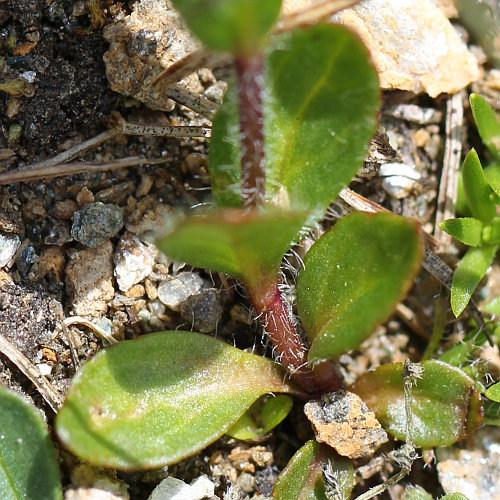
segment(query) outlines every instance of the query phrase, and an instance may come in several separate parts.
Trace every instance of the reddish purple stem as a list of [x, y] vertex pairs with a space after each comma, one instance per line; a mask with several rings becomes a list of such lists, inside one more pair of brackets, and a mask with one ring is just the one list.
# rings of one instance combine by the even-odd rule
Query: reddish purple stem
[[242, 204], [244, 209], [264, 207], [265, 203], [265, 161], [262, 105], [263, 57], [261, 53], [250, 56], [241, 56], [236, 58], [237, 86], [239, 104], [240, 122], [241, 179], [241, 188]]
[[338, 390], [339, 386], [336, 373], [332, 364], [328, 361], [319, 364], [312, 368], [307, 365], [307, 349], [296, 329], [286, 305], [283, 300], [275, 281], [270, 284], [262, 283], [257, 290], [252, 290], [251, 294], [254, 306], [259, 314], [262, 314], [261, 321], [269, 338], [273, 344], [276, 357], [287, 369], [295, 381], [308, 393], [312, 395], [319, 395], [325, 392], [333, 392]]

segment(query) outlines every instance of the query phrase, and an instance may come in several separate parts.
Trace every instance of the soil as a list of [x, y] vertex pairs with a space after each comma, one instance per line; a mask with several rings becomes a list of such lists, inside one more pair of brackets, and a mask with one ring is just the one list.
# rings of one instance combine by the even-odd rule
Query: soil
[[[62, 319], [84, 313], [118, 339], [131, 339], [148, 332], [191, 327], [181, 313], [167, 308], [157, 300], [159, 283], [179, 270], [160, 256], [155, 257], [152, 274], [124, 292], [113, 275], [113, 253], [127, 230], [131, 235], [153, 229], [166, 211], [185, 210], [210, 201], [206, 156], [207, 146], [205, 139], [144, 138], [120, 135], [85, 154], [83, 159], [99, 161], [136, 156], [164, 162], [105, 172], [86, 173], [39, 182], [18, 183], [0, 187], [0, 233], [18, 236], [22, 245], [0, 272], [0, 332], [34, 364], [48, 371], [47, 379], [63, 395], [80, 365], [103, 347], [103, 341], [82, 324], [70, 327], [73, 343], [59, 329]], [[167, 116], [110, 90], [102, 57], [107, 49], [101, 30], [114, 16], [131, 12], [128, 2], [102, 1], [105, 17], [102, 25], [91, 18], [82, 1], [0, 0], [0, 82], [22, 77], [34, 79], [26, 94], [16, 98], [0, 91], [0, 172], [46, 159], [105, 130], [112, 113], [117, 111], [129, 121], [162, 124], [197, 124], [194, 112], [178, 104]], [[226, 437], [189, 460], [162, 470], [133, 473], [98, 472], [82, 464], [57, 444], [64, 487], [89, 484], [99, 474], [127, 484], [131, 499], [145, 499], [164, 476], [173, 475], [188, 482], [204, 473], [214, 481], [219, 496], [235, 482], [243, 499], [270, 495], [276, 477], [303, 441], [313, 435], [298, 404], [288, 419], [259, 443], [243, 443]], [[382, 187], [383, 178], [372, 174], [353, 183], [353, 189], [399, 214], [418, 218], [426, 229], [432, 229], [444, 144], [445, 98], [435, 99], [406, 93], [388, 92], [383, 95], [385, 110], [399, 103], [409, 103], [441, 113], [435, 121], [426, 125], [383, 114], [381, 123], [392, 142], [399, 145], [397, 154], [388, 144], [386, 135], [379, 136], [373, 151], [388, 158], [416, 157], [421, 180], [401, 198], [394, 198]], [[339, 367], [348, 384], [368, 369], [383, 363], [419, 357], [432, 327], [435, 294], [441, 290], [438, 283], [423, 271], [405, 303], [413, 313], [406, 317], [401, 312], [381, 327], [360, 351], [340, 357]], [[82, 259], [84, 266], [102, 250], [89, 249], [73, 237], [71, 218], [85, 203], [100, 201], [119, 206], [123, 212], [123, 228], [108, 239], [111, 251], [102, 258], [111, 271], [102, 271], [110, 284], [84, 312], [78, 310], [74, 286], [75, 260]], [[260, 329], [251, 319], [251, 307], [238, 284], [221, 276], [194, 270], [217, 291], [223, 310], [216, 335], [239, 347], [270, 355], [261, 339]], [[50, 407], [12, 361], [0, 355], [0, 382], [30, 400], [45, 413], [50, 426], [54, 416]], [[442, 494], [434, 467], [424, 470], [422, 460], [415, 463], [409, 482], [423, 485], [437, 497]], [[479, 145], [472, 126], [465, 146]], [[453, 340], [461, 325], [450, 322], [447, 331]], [[364, 483], [363, 487], [381, 481], [378, 475]], [[200, 78], [201, 84], [208, 88], [214, 80]], [[394, 498], [401, 496], [401, 488], [394, 490]], [[456, 255], [449, 255], [450, 262], [456, 261]]]

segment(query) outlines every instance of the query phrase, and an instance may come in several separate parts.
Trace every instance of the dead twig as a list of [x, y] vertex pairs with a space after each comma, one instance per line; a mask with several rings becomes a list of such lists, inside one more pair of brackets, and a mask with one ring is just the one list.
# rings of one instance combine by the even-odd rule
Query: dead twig
[[438, 251], [443, 252], [448, 248], [451, 242], [451, 236], [439, 228], [439, 224], [443, 221], [454, 217], [456, 204], [458, 180], [462, 150], [463, 125], [464, 113], [463, 104], [464, 94], [462, 90], [449, 98], [447, 102], [446, 115], [446, 133], [444, 157], [438, 197], [435, 222], [434, 235], [439, 243]]
[[58, 391], [52, 386], [45, 376], [41, 374], [36, 366], [4, 337], [5, 336], [0, 335], [0, 352], [14, 364], [36, 387], [40, 394], [56, 414], [64, 401]]
[[72, 175], [80, 173], [93, 172], [100, 172], [148, 164], [148, 165], [165, 163], [168, 159], [159, 159], [151, 160], [139, 157], [130, 157], [126, 158], [113, 160], [106, 162], [79, 162], [58, 164], [44, 167], [28, 168], [24, 167], [6, 172], [0, 174], [0, 185], [10, 184], [18, 182], [27, 182], [31, 181]]

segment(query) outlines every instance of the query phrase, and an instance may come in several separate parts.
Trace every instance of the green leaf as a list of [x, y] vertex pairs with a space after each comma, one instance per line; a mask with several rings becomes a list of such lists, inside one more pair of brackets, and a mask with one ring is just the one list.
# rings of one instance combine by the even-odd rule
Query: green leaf
[[206, 45], [212, 49], [243, 55], [247, 55], [259, 52], [267, 42], [267, 37], [279, 14], [281, 6], [281, 0], [173, 0], [174, 7], [181, 13], [196, 36]]
[[457, 343], [443, 353], [439, 358], [442, 361], [451, 365], [459, 367], [469, 361], [473, 353], [481, 346], [485, 343], [487, 339], [483, 332], [479, 333], [477, 329], [475, 329], [466, 336], [465, 336], [461, 342]]
[[[369, 140], [375, 131], [379, 99], [378, 80], [365, 48], [358, 38], [343, 26], [321, 25], [274, 37], [265, 62], [263, 101], [266, 163], [266, 189], [268, 203], [299, 211], [315, 211], [317, 218], [321, 216], [343, 187], [348, 184], [363, 162]], [[240, 177], [239, 154], [239, 116], [233, 93], [229, 92], [215, 120], [210, 149], [210, 173], [216, 202], [233, 206], [238, 203], [235, 196]]]
[[352, 463], [347, 459], [336, 454], [332, 449], [313, 441], [308, 441], [303, 447], [299, 449], [279, 476], [274, 487], [272, 496], [274, 500], [289, 500], [293, 499], [308, 500], [326, 500], [331, 497], [327, 496], [323, 476], [323, 468], [329, 461], [331, 464], [331, 471], [339, 475], [338, 480], [341, 490], [340, 500], [348, 500], [354, 485], [354, 479]]
[[271, 430], [284, 420], [291, 410], [293, 405], [292, 399], [289, 396], [282, 394], [274, 396], [264, 396], [258, 399], [250, 408], [227, 432], [228, 435], [239, 440], [256, 440], [261, 438], [268, 434]]
[[440, 228], [458, 240], [469, 246], [479, 246], [482, 242], [482, 234], [483, 226], [482, 222], [474, 218], [457, 218], [443, 221], [439, 225]]
[[[495, 193], [497, 197], [500, 196], [500, 165], [496, 164], [486, 166], [484, 169], [484, 174], [487, 182]], [[499, 200], [496, 198], [496, 204], [499, 205]]]
[[468, 500], [468, 497], [460, 493], [452, 493], [443, 496], [438, 500]]
[[485, 223], [487, 223], [496, 216], [496, 207], [494, 193], [487, 182], [479, 159], [475, 150], [473, 148], [466, 156], [462, 169], [463, 186], [466, 198], [474, 217]]
[[478, 94], [472, 93], [470, 96], [470, 103], [476, 125], [481, 138], [484, 144], [498, 161], [500, 161], [500, 124], [497, 119], [495, 112], [483, 97]]
[[433, 497], [429, 493], [419, 486], [417, 486], [411, 485], [406, 491], [404, 498], [404, 500], [433, 500]]
[[305, 267], [299, 274], [297, 286], [297, 297], [299, 314], [312, 344], [308, 359], [310, 363], [335, 357], [357, 346], [373, 332], [374, 328], [391, 314], [396, 303], [404, 297], [419, 266], [421, 255], [421, 248], [416, 224], [407, 219], [387, 214], [373, 215], [358, 213], [343, 218], [327, 233], [316, 242], [305, 257]]
[[150, 334], [133, 341], [126, 341], [100, 353], [84, 365], [74, 381], [65, 403], [56, 420], [56, 430], [63, 443], [78, 456], [94, 464], [123, 469], [151, 468], [175, 463], [198, 452], [226, 432], [259, 397], [269, 392], [296, 392], [293, 385], [285, 381], [286, 377], [283, 369], [269, 359], [246, 353], [209, 336], [191, 332], [176, 331]]
[[500, 382], [497, 382], [497, 383], [491, 386], [486, 390], [485, 395], [487, 398], [493, 401], [500, 403]]
[[[424, 369], [422, 377], [412, 389], [413, 403], [414, 442], [417, 447], [430, 448], [437, 446], [447, 446], [470, 435], [475, 431], [482, 421], [483, 415], [482, 401], [473, 381], [459, 369], [437, 360], [429, 360], [420, 364]], [[400, 440], [405, 440], [405, 429], [406, 419], [402, 372], [403, 362], [384, 365], [360, 377], [349, 389], [359, 395], [374, 413], [386, 431]]]
[[490, 244], [500, 244], [500, 218], [496, 217], [489, 224], [484, 226], [482, 233], [482, 237], [483, 243]]
[[500, 426], [500, 404], [494, 401], [488, 400], [484, 400], [484, 415], [485, 413], [483, 424], [486, 425]]
[[453, 276], [451, 291], [451, 305], [453, 313], [457, 318], [463, 312], [470, 300], [474, 291], [483, 277], [486, 273], [488, 268], [491, 264], [496, 253], [498, 245], [485, 245], [480, 247], [470, 248], [458, 264]]
[[0, 499], [5, 500], [16, 500], [20, 499], [33, 500], [62, 500], [62, 490], [59, 478], [58, 466], [55, 452], [45, 424], [37, 411], [13, 394], [0, 387]]
[[305, 222], [306, 217], [302, 214], [293, 214], [275, 211], [268, 213], [258, 212], [246, 213], [236, 210], [227, 210], [223, 212], [205, 217], [196, 217], [184, 220], [169, 234], [157, 242], [159, 249], [172, 259], [200, 267], [233, 275], [244, 279], [251, 286], [258, 285], [262, 278], [277, 272], [282, 259]]

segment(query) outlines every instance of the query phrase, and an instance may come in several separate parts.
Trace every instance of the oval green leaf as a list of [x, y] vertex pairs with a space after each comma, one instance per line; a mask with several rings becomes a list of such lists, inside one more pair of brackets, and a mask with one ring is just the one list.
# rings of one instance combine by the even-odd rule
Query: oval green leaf
[[94, 464], [123, 469], [151, 468], [175, 463], [198, 452], [226, 432], [259, 397], [268, 392], [295, 392], [294, 385], [288, 383], [283, 369], [267, 358], [246, 353], [209, 336], [191, 332], [176, 331], [151, 334], [132, 341], [126, 341], [100, 353], [83, 367], [75, 379], [64, 406], [56, 418], [56, 430], [63, 443], [78, 456]]
[[276, 20], [279, 14], [281, 6], [281, 0], [172, 0], [175, 7], [181, 13], [196, 36], [206, 45], [212, 49], [234, 53], [238, 55], [247, 55], [258, 52], [262, 49], [266, 42], [268, 34]]
[[500, 124], [497, 119], [495, 112], [483, 97], [478, 94], [472, 93], [470, 96], [470, 103], [476, 125], [481, 138], [484, 144], [499, 162], [500, 160]]
[[474, 291], [486, 273], [494, 258], [498, 247], [497, 245], [486, 245], [468, 249], [466, 253], [457, 266], [453, 276], [451, 291], [451, 305], [453, 313], [457, 318], [463, 312], [470, 300]]
[[487, 398], [493, 401], [500, 403], [500, 382], [497, 382], [497, 383], [491, 386], [486, 390], [485, 395]]
[[468, 204], [474, 217], [486, 223], [492, 220], [496, 215], [496, 210], [495, 195], [486, 180], [485, 175], [476, 151], [472, 149], [465, 158], [462, 170], [463, 187]]
[[267, 78], [269, 92], [264, 93], [264, 117], [269, 194], [284, 203], [288, 199], [292, 210], [318, 210], [322, 215], [341, 189], [347, 185], [363, 163], [369, 140], [375, 131], [379, 99], [378, 78], [369, 58], [367, 50], [361, 42], [350, 30], [338, 25], [319, 25], [312, 28], [284, 34], [273, 40], [267, 56]]
[[459, 218], [446, 220], [440, 223], [439, 226], [442, 230], [446, 232], [458, 240], [469, 246], [479, 246], [482, 242], [483, 223], [479, 220], [474, 218], [467, 218]]
[[330, 471], [338, 476], [338, 483], [340, 487], [340, 493], [339, 500], [349, 500], [354, 484], [353, 464], [347, 459], [336, 454], [332, 449], [313, 441], [308, 441], [303, 447], [299, 449], [279, 476], [274, 487], [272, 496], [274, 500], [289, 500], [293, 499], [310, 500], [327, 500], [332, 497], [326, 495], [323, 468], [330, 462], [331, 466]]
[[292, 399], [288, 396], [283, 394], [279, 394], [275, 396], [270, 396], [266, 395], [258, 399], [249, 409], [227, 432], [228, 435], [239, 440], [257, 440], [265, 436], [275, 427], [285, 419], [292, 409], [293, 404]]
[[377, 325], [388, 318], [398, 301], [404, 297], [419, 267], [421, 256], [421, 247], [416, 224], [410, 220], [387, 214], [369, 214], [357, 213], [345, 217], [316, 242], [305, 257], [305, 267], [299, 274], [297, 286], [297, 298], [299, 314], [312, 344], [308, 359], [311, 363], [335, 357], [357, 346], [372, 333]]
[[[266, 163], [266, 191], [268, 203], [295, 210], [313, 211], [318, 219], [344, 186], [348, 184], [363, 162], [369, 140], [375, 131], [379, 99], [378, 80], [365, 48], [357, 37], [343, 26], [322, 25], [274, 37], [265, 61], [263, 101]], [[215, 201], [224, 206], [236, 206], [239, 181], [239, 116], [233, 92], [229, 92], [215, 120], [210, 149], [210, 172]]]
[[172, 259], [198, 267], [226, 273], [243, 279], [251, 286], [257, 286], [264, 276], [271, 276], [276, 273], [284, 255], [289, 249], [305, 222], [306, 216], [302, 214], [294, 214], [274, 211], [246, 213], [236, 210], [227, 210], [220, 213], [204, 217], [196, 217], [183, 220], [167, 235], [158, 240], [157, 244], [160, 250]]
[[[413, 403], [414, 442], [417, 447], [430, 448], [437, 446], [447, 446], [467, 437], [481, 424], [483, 417], [483, 406], [480, 394], [476, 389], [474, 381], [457, 368], [436, 360], [422, 362], [423, 374], [412, 389]], [[349, 389], [359, 395], [374, 413], [386, 431], [400, 440], [405, 440], [405, 429], [406, 419], [402, 372], [404, 363], [395, 363], [382, 366], [360, 377]]]
[[0, 497], [4, 500], [16, 500], [20, 499], [33, 500], [62, 500], [62, 492], [56, 455], [46, 427], [42, 419], [36, 410], [5, 389], [0, 388]]

